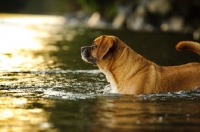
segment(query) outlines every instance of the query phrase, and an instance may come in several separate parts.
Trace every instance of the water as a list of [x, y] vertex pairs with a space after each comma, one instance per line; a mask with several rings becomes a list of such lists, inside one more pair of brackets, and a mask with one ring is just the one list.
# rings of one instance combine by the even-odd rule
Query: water
[[198, 55], [188, 52], [179, 52], [175, 51], [174, 47], [177, 42], [183, 40], [193, 40], [191, 34], [157, 33], [140, 33], [124, 30], [111, 30], [72, 29], [65, 24], [65, 19], [57, 16], [42, 16], [20, 15], [4, 15], [0, 14], [0, 40], [2, 47], [0, 50], [0, 131], [5, 132], [20, 131], [24, 132], [29, 131], [48, 131], [52, 132], [71, 131], [141, 131], [199, 131], [200, 119], [200, 91], [197, 87], [194, 91], [181, 91], [173, 93], [166, 93], [142, 95], [103, 94], [105, 85], [108, 85], [104, 76], [96, 67], [82, 61], [80, 55], [80, 47], [86, 45], [91, 45], [94, 38], [100, 35], [105, 34], [116, 35], [128, 44], [137, 52], [141, 54], [145, 57], [161, 65], [173, 65], [186, 63], [192, 61], [199, 61], [200, 59]]

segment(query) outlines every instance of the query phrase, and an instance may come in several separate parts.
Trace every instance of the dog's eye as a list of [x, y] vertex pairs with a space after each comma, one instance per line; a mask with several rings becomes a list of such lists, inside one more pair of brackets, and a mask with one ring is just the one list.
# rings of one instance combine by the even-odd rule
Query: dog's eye
[[97, 47], [94, 43], [92, 46], [92, 49], [96, 49]]

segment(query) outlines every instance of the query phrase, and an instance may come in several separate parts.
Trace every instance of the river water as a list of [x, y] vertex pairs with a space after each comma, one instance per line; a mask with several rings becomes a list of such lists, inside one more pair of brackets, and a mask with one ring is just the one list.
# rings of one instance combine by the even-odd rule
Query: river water
[[71, 28], [63, 17], [59, 16], [44, 16], [26, 15], [0, 14], [0, 42], [1, 46], [0, 51], [0, 132], [6, 132], [19, 131], [23, 132], [30, 131], [34, 132], [37, 131], [62, 132], [71, 131], [75, 132], [84, 131], [101, 131], [99, 132], [125, 131], [200, 131], [200, 89], [195, 89], [191, 91], [181, 91], [173, 93], [166, 93], [142, 95], [103, 94], [104, 88], [108, 84], [103, 74], [95, 66], [86, 63], [81, 60], [80, 51], [80, 46], [91, 45], [93, 40], [97, 37], [104, 34], [111, 35], [115, 35], [125, 42], [137, 52], [146, 58], [160, 65], [176, 65], [194, 61], [200, 61], [199, 56], [193, 53], [187, 52], [179, 52], [174, 49], [176, 43], [182, 40], [193, 40], [192, 34], [161, 33], [135, 32], [127, 30], [92, 29], [76, 28]]

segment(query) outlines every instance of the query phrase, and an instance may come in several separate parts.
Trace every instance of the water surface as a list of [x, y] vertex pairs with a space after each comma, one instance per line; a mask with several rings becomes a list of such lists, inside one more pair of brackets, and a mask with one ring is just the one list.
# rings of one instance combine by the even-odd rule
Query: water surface
[[136, 51], [145, 57], [161, 65], [174, 65], [186, 63], [192, 61], [200, 61], [199, 56], [193, 53], [175, 51], [175, 44], [182, 40], [193, 40], [191, 34], [159, 33], [146, 33], [148, 32], [139, 33], [126, 30], [108, 30], [71, 28], [67, 25], [64, 17], [60, 16], [45, 16], [23, 15], [0, 14], [0, 41], [2, 46], [0, 49], [0, 131], [50, 131], [54, 132], [67, 131], [158, 131], [199, 131], [200, 119], [200, 90], [196, 89], [192, 91], [181, 91], [173, 93], [167, 93], [143, 95], [130, 95], [108, 94], [103, 94], [103, 89], [108, 84], [104, 76], [96, 67], [86, 63], [81, 60], [80, 51], [81, 46], [92, 44], [93, 39], [103, 34], [112, 35], [116, 35]]

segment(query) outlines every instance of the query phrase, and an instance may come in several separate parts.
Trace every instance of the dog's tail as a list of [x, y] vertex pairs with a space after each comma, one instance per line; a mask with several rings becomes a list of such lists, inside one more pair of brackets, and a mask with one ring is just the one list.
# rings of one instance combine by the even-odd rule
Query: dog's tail
[[179, 51], [188, 50], [192, 51], [200, 55], [200, 44], [196, 42], [190, 41], [183, 41], [179, 42], [176, 46], [176, 49]]

